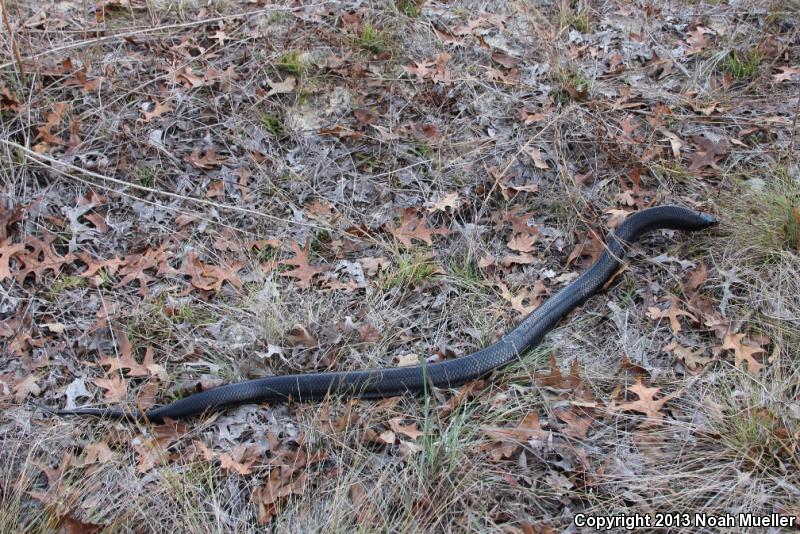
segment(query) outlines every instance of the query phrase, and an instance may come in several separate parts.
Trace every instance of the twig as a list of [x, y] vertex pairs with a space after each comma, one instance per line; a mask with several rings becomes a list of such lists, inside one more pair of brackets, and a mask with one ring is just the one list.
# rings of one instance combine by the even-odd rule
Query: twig
[[[2, 13], [7, 31], [9, 36], [11, 46], [20, 82], [23, 87], [27, 85], [26, 75], [16, 39], [16, 35], [11, 25], [11, 15], [7, 5], [6, 0], [0, 0], [0, 7], [2, 7]], [[11, 63], [7, 63], [1, 67], [3, 68], [12, 64]]]
[[796, 128], [797, 124], [798, 114], [800, 114], [800, 83], [798, 83], [798, 95], [795, 112], [792, 123], [791, 132], [790, 155], [794, 155], [794, 150], [796, 134]]
[[37, 153], [28, 148], [10, 140], [0, 138], [1, 142], [26, 154], [31, 160], [60, 174], [70, 178], [74, 178], [62, 168], [68, 169], [87, 176], [106, 181], [129, 188], [177, 199], [217, 208], [223, 210], [229, 210], [282, 222], [289, 222], [302, 226], [318, 229], [327, 229], [316, 224], [292, 220], [274, 216], [258, 211], [238, 206], [224, 204], [204, 199], [195, 198], [128, 182], [88, 170], [56, 159], [46, 155]]
[[[46, 50], [24, 59], [31, 59], [42, 56], [76, 48], [82, 48], [94, 44], [98, 44], [113, 41], [121, 40], [138, 35], [191, 27], [232, 19], [257, 15], [277, 11], [286, 11], [293, 12], [323, 4], [318, 4], [312, 4], [296, 7], [285, 7], [281, 6], [262, 9], [244, 13], [237, 13], [188, 22], [171, 24], [167, 25], [120, 32], [118, 33], [72, 43]], [[11, 61], [0, 65], [0, 70], [12, 65]], [[6, 0], [0, 0], [4, 3]]]

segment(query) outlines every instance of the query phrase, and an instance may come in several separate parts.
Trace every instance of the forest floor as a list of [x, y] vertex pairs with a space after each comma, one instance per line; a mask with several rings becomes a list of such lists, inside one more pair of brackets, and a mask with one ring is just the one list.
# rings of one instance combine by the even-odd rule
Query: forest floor
[[[776, 1], [285, 1], [3, 1], [0, 120], [0, 532], [459, 532], [547, 533], [584, 531], [579, 518], [647, 514], [667, 532], [765, 531], [747, 528], [689, 527], [696, 514], [776, 514], [800, 522], [800, 144], [800, 5]], [[633, 246], [622, 270], [605, 289], [563, 320], [539, 347], [481, 382], [420, 397], [249, 405], [162, 425], [50, 415], [43, 407], [103, 406], [146, 409], [216, 385], [271, 375], [405, 365], [454, 358], [488, 345], [579, 274], [603, 251], [602, 237], [636, 210], [674, 203], [714, 214], [721, 224], [698, 234], [658, 231]]]

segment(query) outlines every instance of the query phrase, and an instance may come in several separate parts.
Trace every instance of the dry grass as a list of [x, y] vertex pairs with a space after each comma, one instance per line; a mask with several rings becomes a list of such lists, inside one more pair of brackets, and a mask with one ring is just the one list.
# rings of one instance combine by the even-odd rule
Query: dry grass
[[[151, 4], [91, 13], [43, 2], [10, 2], [14, 32], [3, 39], [0, 185], [2, 208], [30, 204], [23, 221], [2, 227], [12, 241], [53, 233], [59, 254], [86, 253], [95, 258], [127, 257], [164, 244], [174, 253], [167, 266], [179, 270], [191, 251], [206, 265], [240, 264], [241, 288], [225, 283], [219, 292], [192, 289], [185, 276], [149, 270], [148, 296], [107, 270], [88, 280], [76, 262], [34, 280], [3, 279], [0, 318], [30, 336], [21, 345], [0, 329], [0, 532], [41, 532], [77, 528], [107, 532], [453, 532], [544, 532], [568, 530], [576, 514], [800, 512], [800, 225], [800, 179], [793, 149], [798, 81], [775, 82], [780, 67], [798, 65], [798, 24], [780, 4], [687, 2], [641, 7], [615, 2], [469, 3], [456, 7], [427, 2], [389, 0], [364, 4], [271, 5], [251, 15], [237, 2]], [[120, 353], [122, 331], [141, 357], [149, 346], [170, 379], [155, 389], [160, 403], [198, 387], [275, 374], [397, 365], [400, 355], [464, 355], [491, 342], [521, 317], [502, 296], [499, 281], [516, 297], [540, 279], [551, 294], [565, 282], [557, 277], [582, 269], [566, 259], [590, 228], [602, 233], [606, 210], [675, 202], [719, 214], [721, 227], [703, 235], [657, 234], [633, 249], [627, 272], [551, 332], [545, 343], [462, 398], [452, 392], [431, 391], [417, 399], [239, 407], [176, 427], [48, 417], [13, 389], [28, 373], [36, 377], [41, 403], [64, 405], [68, 386], [81, 378], [90, 395], [77, 403], [104, 404], [99, 358]], [[712, 306], [699, 321], [683, 320], [681, 333], [645, 314], [670, 294], [689, 306], [688, 265], [706, 264], [709, 276], [698, 291]], [[541, 233], [530, 264], [480, 268], [481, 259], [508, 256], [510, 231], [500, 217], [525, 210]], [[760, 374], [737, 367], [708, 322], [715, 312], [766, 349]], [[404, 207], [414, 207], [451, 235], [406, 247], [384, 229]], [[640, 374], [670, 400], [658, 420], [617, 409]], [[291, 242], [309, 243], [312, 264], [332, 267], [305, 291], [286, 275]], [[96, 209], [110, 226], [102, 233], [74, 212], [91, 191], [108, 196]], [[579, 364], [580, 386], [549, 386], [542, 377], [554, 352], [564, 375]], [[294, 488], [269, 510], [257, 496], [277, 473]], [[704, 368], [691, 371], [664, 347], [672, 341], [703, 353]], [[238, 474], [221, 459], [246, 447], [260, 450], [249, 474]], [[729, 144], [711, 164], [692, 169], [703, 136]], [[446, 81], [411, 75], [402, 68], [429, 61], [431, 73], [446, 50]], [[61, 140], [43, 148], [41, 129], [61, 101], [70, 105], [50, 133]], [[535, 413], [543, 434], [497, 439]], [[592, 418], [589, 431], [577, 435], [563, 417], [571, 408]], [[139, 379], [129, 381], [124, 403], [131, 405], [154, 393]], [[316, 346], [292, 346], [289, 333], [299, 325], [312, 332]], [[435, 214], [425, 209], [453, 191], [464, 204]], [[84, 65], [101, 88], [86, 90], [72, 72]], [[386, 259], [374, 274], [358, 274], [363, 257]], [[331, 289], [325, 283], [359, 281], [361, 288]], [[395, 428], [413, 424], [423, 434], [413, 439]], [[546, 158], [547, 170], [527, 155], [533, 147]], [[520, 110], [545, 117], [523, 125]], [[197, 163], [212, 147], [220, 162]], [[295, 87], [269, 91], [292, 75]], [[258, 238], [278, 241], [262, 248], [247, 243]], [[49, 332], [43, 324], [64, 324], [64, 333]], [[640, 368], [620, 368], [623, 353]], [[358, 336], [364, 324], [375, 328], [366, 340]], [[170, 108], [149, 119], [157, 102]], [[679, 159], [668, 133], [680, 137]], [[111, 454], [97, 459], [98, 442]], [[616, 51], [626, 69], [615, 71]]]

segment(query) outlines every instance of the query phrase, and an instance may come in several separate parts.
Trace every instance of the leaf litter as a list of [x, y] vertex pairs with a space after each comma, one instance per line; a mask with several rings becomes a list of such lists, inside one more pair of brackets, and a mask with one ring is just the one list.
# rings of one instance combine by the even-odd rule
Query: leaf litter
[[[762, 169], [794, 144], [792, 103], [798, 80], [792, 24], [754, 12], [745, 22], [726, 6], [693, 18], [672, 6], [545, 7], [535, 15], [477, 6], [460, 14], [434, 2], [392, 6], [292, 5], [256, 12], [250, 4], [188, 8], [191, 18], [170, 31], [118, 39], [113, 52], [100, 40], [80, 54], [56, 49], [16, 68], [40, 70], [33, 89], [2, 80], [0, 98], [7, 138], [29, 139], [32, 151], [131, 183], [131, 188], [57, 177], [56, 168], [18, 164], [0, 203], [1, 350], [0, 401], [9, 408], [2, 425], [31, 439], [43, 429], [14, 426], [33, 398], [51, 405], [150, 406], [234, 380], [289, 372], [414, 364], [467, 354], [492, 341], [571, 280], [605, 250], [600, 237], [640, 209], [669, 201], [715, 211], [715, 193], [729, 187], [732, 169]], [[729, 368], [759, 381], [780, 368], [773, 356], [786, 346], [778, 331], [762, 332], [741, 309], [746, 272], [724, 267], [669, 232], [633, 248], [627, 270], [548, 338], [560, 348], [545, 372], [524, 363], [453, 392], [431, 391], [428, 401], [403, 400], [248, 406], [196, 421], [128, 431], [95, 421], [88, 440], [71, 431], [78, 421], [51, 422], [64, 430], [58, 447], [35, 451], [41, 475], [28, 494], [58, 511], [52, 524], [89, 530], [128, 521], [121, 508], [107, 507], [97, 482], [112, 465], [130, 467], [144, 495], [187, 465], [210, 469], [235, 497], [221, 505], [229, 528], [288, 521], [312, 499], [325, 519], [344, 520], [319, 497], [346, 486], [354, 518], [385, 526], [390, 510], [414, 510], [412, 517], [392, 517], [393, 528], [451, 531], [465, 528], [463, 503], [480, 506], [481, 528], [535, 533], [565, 527], [575, 510], [591, 511], [597, 495], [626, 510], [671, 509], [640, 484], [675, 460], [677, 435], [692, 447], [715, 433], [685, 407], [703, 383]], [[89, 17], [74, 6], [22, 6], [15, 28], [27, 28], [25, 42], [77, 34], [130, 23], [141, 4], [108, 2]], [[772, 56], [750, 75], [735, 52], [724, 62], [716, 54], [738, 24], [754, 25], [764, 42], [740, 42]], [[602, 321], [606, 297], [639, 326], [640, 338], [614, 346], [619, 321]], [[756, 416], [787, 444], [792, 438], [780, 418]], [[178, 517], [149, 500], [152, 516], [167, 526]], [[639, 343], [652, 362], [616, 349]], [[176, 15], [155, 9], [150, 16], [171, 25]], [[757, 87], [771, 96], [762, 100], [742, 97]], [[483, 485], [493, 496], [469, 492]], [[787, 459], [778, 444], [771, 457]], [[248, 214], [218, 207], [246, 207]], [[191, 199], [215, 199], [215, 207]]]

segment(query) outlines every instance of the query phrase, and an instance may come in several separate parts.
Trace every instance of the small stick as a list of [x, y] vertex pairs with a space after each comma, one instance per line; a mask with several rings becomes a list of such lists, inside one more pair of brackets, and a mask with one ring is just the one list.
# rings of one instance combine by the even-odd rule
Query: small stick
[[796, 107], [794, 117], [792, 122], [791, 135], [790, 151], [790, 155], [794, 155], [794, 150], [796, 134], [796, 130], [798, 115], [800, 112], [800, 83], [798, 83], [798, 95]]
[[3, 16], [7, 31], [10, 39], [12, 51], [14, 56], [20, 82], [23, 87], [27, 85], [26, 75], [19, 50], [15, 34], [11, 25], [10, 18], [11, 20], [11, 15], [7, 5], [6, 0], [0, 0], [0, 5], [2, 8]]

